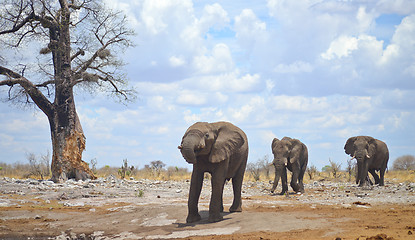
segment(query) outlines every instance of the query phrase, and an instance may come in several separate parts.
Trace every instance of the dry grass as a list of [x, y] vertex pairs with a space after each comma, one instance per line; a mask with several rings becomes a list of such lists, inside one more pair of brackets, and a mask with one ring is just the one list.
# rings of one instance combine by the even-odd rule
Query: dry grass
[[[189, 171], [185, 168], [169, 167], [166, 169], [164, 168], [159, 171], [155, 171], [149, 168], [137, 169], [133, 170], [130, 175], [125, 176], [127, 180], [131, 177], [135, 179], [168, 180], [190, 180], [191, 176], [191, 171]], [[31, 169], [30, 164], [23, 164], [19, 163], [15, 164], [10, 164], [0, 163], [0, 177], [6, 177], [19, 179], [28, 178], [40, 179], [40, 176], [30, 175]], [[310, 183], [316, 181], [351, 182], [355, 182], [355, 176], [349, 177], [347, 172], [342, 171], [338, 173], [336, 178], [329, 172], [317, 172], [311, 180], [306, 173], [304, 177], [304, 183]], [[385, 177], [385, 182], [399, 183], [408, 182], [415, 182], [415, 171], [413, 170], [403, 171], [391, 170], [386, 172]], [[120, 178], [118, 172], [119, 168], [106, 166], [96, 170], [95, 173], [97, 177], [107, 177], [111, 175]], [[259, 177], [259, 181], [264, 181], [266, 182], [274, 180], [274, 172], [270, 171], [268, 175], [262, 171]], [[244, 179], [246, 181], [256, 181], [249, 171], [246, 171]], [[291, 179], [291, 174], [289, 173], [287, 178]], [[46, 179], [50, 178], [52, 176], [46, 176]]]
[[389, 181], [395, 183], [409, 182], [414, 183], [415, 181], [415, 170], [395, 170], [391, 171], [388, 171], [385, 175], [385, 181]]
[[[307, 174], [305, 174], [303, 179], [304, 183], [311, 183], [315, 181], [320, 181], [343, 182], [355, 182], [355, 175], [350, 176], [346, 171], [338, 172], [336, 177], [333, 177], [333, 174], [330, 172], [317, 172], [311, 180]], [[405, 171], [399, 170], [390, 170], [385, 173], [385, 182], [399, 183], [410, 182], [415, 183], [415, 170], [409, 170]], [[261, 172], [260, 176], [259, 181], [265, 181], [265, 182], [274, 180], [274, 173], [273, 171], [267, 176]], [[255, 181], [254, 177], [247, 171], [244, 178], [245, 181]], [[290, 181], [292, 173], [288, 172], [288, 181]]]

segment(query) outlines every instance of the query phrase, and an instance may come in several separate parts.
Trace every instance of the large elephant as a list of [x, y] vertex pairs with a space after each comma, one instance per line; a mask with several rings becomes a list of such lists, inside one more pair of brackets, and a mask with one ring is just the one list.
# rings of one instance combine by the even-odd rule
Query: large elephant
[[[369, 171], [375, 179], [375, 184], [379, 184], [379, 186], [384, 186], [384, 175], [387, 165], [389, 158], [389, 152], [387, 146], [384, 142], [369, 136], [357, 136], [355, 137], [350, 137], [347, 141], [344, 147], [345, 153], [351, 156], [357, 160], [357, 167], [358, 171], [356, 179], [356, 183], [361, 187], [368, 184], [367, 177]], [[380, 179], [376, 172], [377, 170], [380, 171]]]
[[272, 150], [274, 157], [273, 164], [275, 168], [275, 177], [272, 189], [271, 190], [272, 194], [274, 192], [278, 184], [279, 179], [281, 178], [282, 186], [282, 190], [280, 194], [282, 195], [288, 191], [287, 178], [287, 173], [286, 168], [292, 172], [291, 186], [295, 192], [304, 192], [303, 177], [307, 167], [308, 159], [308, 151], [306, 145], [297, 139], [293, 139], [289, 137], [285, 137], [281, 140], [274, 138], [272, 142]]
[[228, 122], [217, 122], [213, 123], [201, 122], [197, 122], [188, 128], [183, 137], [179, 148], [184, 158], [188, 163], [193, 164], [193, 170], [191, 178], [190, 189], [188, 201], [188, 215], [186, 221], [188, 223], [199, 221], [201, 217], [198, 212], [198, 203], [203, 183], [204, 173], [208, 171], [211, 175], [212, 193], [209, 208], [209, 222], [214, 222], [222, 220], [223, 204], [222, 198], [224, 185], [226, 180], [232, 179], [234, 198], [233, 203], [228, 211], [233, 212], [238, 212], [242, 211], [241, 204], [241, 189], [247, 161], [248, 153], [248, 143], [246, 134], [239, 128]]

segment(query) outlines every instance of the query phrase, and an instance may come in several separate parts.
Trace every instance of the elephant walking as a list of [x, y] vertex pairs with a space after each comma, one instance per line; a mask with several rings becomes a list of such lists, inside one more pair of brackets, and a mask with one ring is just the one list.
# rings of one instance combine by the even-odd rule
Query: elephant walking
[[[355, 137], [350, 137], [347, 141], [344, 147], [345, 153], [349, 155], [357, 160], [357, 167], [358, 171], [356, 179], [356, 184], [359, 184], [359, 187], [369, 184], [368, 179], [368, 172], [370, 172], [375, 180], [375, 184], [379, 184], [379, 186], [384, 186], [384, 174], [386, 169], [389, 158], [389, 153], [387, 145], [384, 142], [369, 136], [357, 136]], [[377, 175], [376, 171], [380, 171], [380, 177]]]
[[183, 137], [179, 148], [184, 158], [188, 163], [193, 164], [193, 170], [191, 179], [189, 196], [188, 201], [188, 215], [186, 221], [188, 223], [199, 221], [202, 218], [198, 212], [198, 203], [203, 183], [204, 173], [208, 171], [211, 175], [212, 193], [209, 208], [209, 222], [215, 222], [223, 219], [221, 212], [223, 212], [223, 189], [226, 180], [232, 179], [234, 198], [233, 203], [230, 208], [229, 212], [238, 212], [242, 211], [241, 193], [242, 183], [247, 162], [248, 152], [248, 143], [246, 134], [240, 129], [232, 124], [227, 122], [217, 122], [213, 123], [201, 122], [197, 122], [188, 128]]
[[274, 157], [273, 164], [275, 168], [275, 177], [272, 189], [271, 190], [272, 194], [274, 192], [278, 184], [279, 179], [281, 178], [282, 186], [282, 190], [280, 194], [282, 195], [288, 191], [287, 178], [287, 173], [286, 168], [292, 172], [291, 186], [295, 192], [299, 192], [304, 193], [303, 177], [307, 167], [308, 159], [308, 151], [306, 145], [297, 139], [293, 139], [289, 137], [285, 137], [281, 140], [274, 138], [272, 142], [272, 150]]

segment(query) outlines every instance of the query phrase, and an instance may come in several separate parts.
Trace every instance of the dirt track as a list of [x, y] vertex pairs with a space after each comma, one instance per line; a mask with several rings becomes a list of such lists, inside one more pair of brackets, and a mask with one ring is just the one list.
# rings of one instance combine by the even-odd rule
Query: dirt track
[[[185, 224], [187, 209], [187, 195], [189, 182], [183, 181], [179, 182], [169, 181], [164, 182], [144, 180], [136, 181], [121, 181], [114, 178], [86, 182], [70, 182], [63, 184], [54, 184], [47, 181], [0, 179], [0, 239], [66, 239], [168, 239], [173, 238], [200, 239], [363, 239], [376, 236], [380, 239], [388, 237], [395, 239], [415, 239], [415, 184], [395, 184], [387, 183], [387, 187], [375, 187], [365, 190], [348, 183], [315, 182], [306, 186], [306, 193], [302, 195], [292, 194], [287, 196], [271, 195], [268, 191], [270, 183], [245, 183], [243, 189], [243, 213], [224, 213], [224, 221], [216, 223], [206, 223], [210, 191], [209, 181], [205, 181], [199, 208], [203, 220], [192, 225]], [[224, 194], [225, 209], [229, 209], [232, 199], [231, 184], [227, 184]]]

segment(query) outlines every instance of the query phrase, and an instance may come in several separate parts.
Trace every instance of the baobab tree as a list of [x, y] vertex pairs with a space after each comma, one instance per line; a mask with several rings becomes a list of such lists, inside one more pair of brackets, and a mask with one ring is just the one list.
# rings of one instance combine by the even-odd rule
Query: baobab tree
[[118, 57], [121, 52], [131, 45], [131, 38], [133, 31], [129, 29], [124, 14], [110, 10], [104, 6], [101, 0], [0, 0], [0, 86], [8, 88], [6, 99], [15, 103], [34, 104], [47, 116], [50, 126], [52, 145], [52, 180], [56, 182], [64, 181], [70, 178], [81, 179], [94, 178], [94, 174], [82, 159], [82, 155], [86, 141], [75, 106], [74, 91], [83, 89], [108, 92], [127, 100], [134, 95], [133, 90], [129, 89], [124, 74], [119, 70], [123, 63]]

